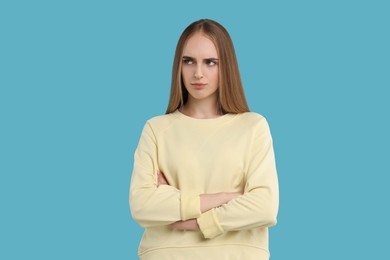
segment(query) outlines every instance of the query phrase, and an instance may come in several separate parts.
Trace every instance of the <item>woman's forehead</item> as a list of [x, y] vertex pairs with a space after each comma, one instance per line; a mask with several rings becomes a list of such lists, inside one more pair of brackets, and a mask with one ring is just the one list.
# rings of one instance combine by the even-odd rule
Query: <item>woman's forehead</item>
[[196, 58], [218, 58], [218, 55], [217, 50], [213, 42], [207, 37], [203, 34], [199, 33], [195, 33], [195, 34], [189, 37], [184, 46], [182, 56], [184, 56]]

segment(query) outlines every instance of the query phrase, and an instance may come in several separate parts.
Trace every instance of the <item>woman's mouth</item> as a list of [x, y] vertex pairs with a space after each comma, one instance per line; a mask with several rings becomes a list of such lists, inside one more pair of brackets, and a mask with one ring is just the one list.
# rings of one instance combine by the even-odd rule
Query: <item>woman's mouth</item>
[[203, 87], [207, 84], [201, 83], [194, 83], [190, 84], [193, 85], [196, 89], [200, 89], [205, 88]]

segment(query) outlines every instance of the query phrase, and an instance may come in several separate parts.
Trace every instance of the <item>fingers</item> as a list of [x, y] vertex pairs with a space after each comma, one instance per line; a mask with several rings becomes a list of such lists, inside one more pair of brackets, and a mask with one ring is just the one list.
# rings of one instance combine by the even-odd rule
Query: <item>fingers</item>
[[244, 194], [240, 192], [239, 192], [235, 192], [235, 197], [239, 197], [240, 196]]
[[177, 222], [176, 222], [169, 225], [169, 228], [172, 230], [176, 230], [180, 229], [181, 221]]
[[231, 197], [232, 195], [231, 199], [234, 199], [239, 197], [243, 194], [239, 192], [233, 192], [232, 194], [231, 192]]
[[225, 199], [224, 203], [226, 203], [241, 196], [242, 194], [239, 192], [227, 192], [223, 193], [225, 194]]
[[196, 220], [195, 219], [191, 219], [189, 220], [184, 221], [180, 221], [170, 224], [169, 227], [170, 229], [175, 230], [181, 230], [194, 231], [199, 230], [199, 227]]
[[157, 187], [161, 185], [169, 185], [169, 184], [164, 175], [161, 171], [158, 170], [157, 173]]

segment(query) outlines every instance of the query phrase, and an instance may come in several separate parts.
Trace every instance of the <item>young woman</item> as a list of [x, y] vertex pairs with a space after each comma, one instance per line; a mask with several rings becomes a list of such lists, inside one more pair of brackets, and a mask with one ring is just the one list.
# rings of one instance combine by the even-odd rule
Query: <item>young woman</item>
[[269, 259], [268, 240], [268, 227], [275, 225], [279, 201], [277, 176], [271, 135], [266, 119], [262, 116], [249, 110], [244, 94], [233, 44], [227, 31], [215, 21], [204, 19], [193, 23], [184, 30], [177, 44], [173, 67], [171, 91], [168, 107], [165, 115], [154, 117], [146, 122], [134, 157], [134, 165], [130, 189], [130, 206], [133, 217], [145, 230], [139, 249], [139, 257], [144, 260], [185, 259], [233, 259], [258, 260]]

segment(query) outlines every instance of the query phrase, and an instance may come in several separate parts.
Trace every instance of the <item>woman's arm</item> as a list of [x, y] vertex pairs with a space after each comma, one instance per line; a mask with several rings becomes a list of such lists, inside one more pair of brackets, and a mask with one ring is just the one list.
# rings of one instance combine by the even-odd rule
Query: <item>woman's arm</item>
[[141, 226], [146, 227], [169, 225], [176, 222], [199, 218], [201, 213], [225, 203], [238, 195], [233, 193], [226, 193], [195, 195], [184, 193], [172, 186], [168, 185], [162, 185], [168, 183], [163, 175], [159, 173], [157, 159], [157, 142], [151, 125], [148, 121], [143, 129], [139, 143], [134, 155], [134, 165], [131, 179], [129, 201], [131, 212], [133, 217]]
[[214, 208], [202, 214], [197, 220], [199, 227], [205, 238], [213, 238], [225, 232], [246, 229], [252, 229], [258, 227], [265, 227], [275, 225], [278, 211], [279, 200], [278, 183], [272, 140], [268, 125], [264, 117], [258, 122], [252, 144], [250, 155], [248, 159], [248, 167], [246, 175], [246, 183], [243, 195], [224, 204], [217, 208]]
[[157, 142], [151, 125], [148, 121], [143, 129], [139, 143], [134, 155], [134, 165], [131, 179], [129, 201], [131, 212], [133, 217], [141, 226], [146, 227], [159, 226], [168, 225], [175, 222], [199, 217], [201, 213], [200, 208], [200, 200], [199, 195], [194, 195], [184, 194], [174, 187], [167, 185], [157, 185], [157, 173], [158, 169], [157, 156]]
[[[237, 192], [219, 192], [221, 193], [209, 194], [200, 194], [200, 209], [202, 213], [214, 208], [218, 207], [241, 195], [241, 193]], [[170, 225], [171, 229], [184, 230], [199, 230], [199, 228], [196, 219], [191, 219], [184, 221], [178, 221]], [[157, 186], [164, 185], [170, 185], [162, 172], [158, 171], [157, 176], [157, 182], [158, 180]]]
[[[213, 208], [219, 207], [220, 206], [241, 195], [243, 195], [241, 193], [237, 192], [218, 192], [220, 193], [208, 194], [201, 194], [200, 197], [200, 209], [202, 213], [203, 213]], [[164, 174], [160, 171], [158, 171], [157, 174], [157, 186], [164, 185], [169, 185], [169, 184]]]
[[[241, 196], [241, 194], [237, 192], [220, 192], [222, 193], [208, 194], [201, 194], [200, 197], [200, 204], [201, 212], [203, 213], [215, 208], [222, 206], [224, 204], [229, 202], [229, 201]], [[170, 228], [178, 230], [183, 230], [198, 231], [199, 227], [198, 223], [196, 219], [188, 219], [190, 220], [176, 222], [170, 225]]]

